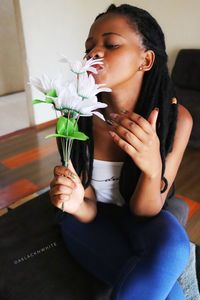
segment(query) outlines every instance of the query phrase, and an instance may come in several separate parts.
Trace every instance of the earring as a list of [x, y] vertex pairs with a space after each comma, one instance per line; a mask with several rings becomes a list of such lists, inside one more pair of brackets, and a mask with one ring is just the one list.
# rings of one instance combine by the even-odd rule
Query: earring
[[143, 65], [142, 65], [137, 69], [140, 71], [144, 70], [143, 69]]

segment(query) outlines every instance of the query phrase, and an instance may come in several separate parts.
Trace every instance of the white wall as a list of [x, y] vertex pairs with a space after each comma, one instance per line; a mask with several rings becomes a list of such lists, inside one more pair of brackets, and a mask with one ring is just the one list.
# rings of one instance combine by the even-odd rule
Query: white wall
[[[69, 59], [81, 58], [84, 48], [84, 42], [91, 24], [97, 14], [105, 10], [111, 2], [118, 4], [126, 2], [146, 9], [157, 19], [166, 35], [167, 50], [169, 55], [169, 68], [173, 65], [178, 50], [182, 48], [200, 48], [200, 0], [134, 0], [130, 1], [86, 0], [14, 0], [19, 2], [21, 9], [22, 22], [27, 60], [28, 72], [32, 77], [39, 76], [45, 72], [52, 77], [64, 70], [64, 65], [58, 62], [59, 53], [64, 53]], [[55, 114], [49, 106], [45, 105], [34, 106], [34, 119], [33, 123], [39, 124], [55, 118]], [[40, 96], [36, 91], [31, 89], [32, 98]], [[30, 98], [29, 105], [32, 105]]]
[[167, 52], [169, 56], [169, 67], [170, 71], [174, 64], [177, 53], [180, 49], [187, 48], [200, 48], [200, 0], [135, 0], [123, 1], [115, 0], [115, 4], [120, 4], [127, 3], [144, 9], [151, 13], [156, 19], [161, 26], [165, 34], [167, 48]]
[[[89, 28], [95, 17], [99, 12], [101, 12], [109, 5], [110, 1], [106, 0], [97, 1], [87, 0], [82, 1], [77, 0], [73, 1], [69, 0], [19, 0], [24, 36], [25, 46], [27, 61], [28, 72], [31, 77], [40, 76], [45, 72], [52, 77], [56, 76], [59, 72], [63, 72], [66, 66], [58, 62], [59, 54], [64, 54], [70, 59], [80, 59], [84, 53], [84, 42], [87, 36]], [[41, 104], [43, 105], [35, 105], [33, 110], [35, 122], [37, 124], [42, 123], [55, 118], [55, 114], [50, 105]], [[33, 99], [41, 96], [36, 90], [31, 88], [31, 92]], [[31, 106], [31, 98], [29, 104]]]
[[0, 0], [0, 95], [10, 94], [15, 92], [24, 90], [23, 76], [22, 63], [21, 53], [20, 51], [19, 42], [16, 25], [16, 21], [14, 9], [13, 2], [12, 0]]

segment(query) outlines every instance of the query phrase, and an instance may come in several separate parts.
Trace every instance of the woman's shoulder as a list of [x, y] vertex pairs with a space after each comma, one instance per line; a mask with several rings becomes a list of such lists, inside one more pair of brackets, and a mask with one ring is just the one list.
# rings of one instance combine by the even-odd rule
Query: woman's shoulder
[[191, 123], [192, 125], [192, 117], [190, 113], [187, 108], [186, 109], [183, 105], [179, 104], [178, 105], [178, 113], [182, 119], [183, 119], [187, 122]]
[[176, 131], [174, 141], [174, 147], [175, 149], [181, 147], [186, 147], [187, 144], [190, 136], [193, 124], [193, 122], [192, 117], [190, 113], [183, 105], [179, 104], [178, 105], [178, 113]]
[[183, 105], [179, 104], [178, 105], [178, 111], [177, 126], [177, 130], [182, 130], [184, 129], [190, 132], [191, 132], [192, 126], [193, 125], [193, 121], [192, 117], [190, 113]]

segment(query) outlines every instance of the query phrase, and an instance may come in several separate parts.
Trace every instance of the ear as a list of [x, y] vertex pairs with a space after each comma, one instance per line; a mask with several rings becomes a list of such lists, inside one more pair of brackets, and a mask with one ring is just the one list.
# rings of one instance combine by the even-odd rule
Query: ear
[[143, 70], [144, 71], [149, 71], [152, 67], [154, 63], [155, 58], [155, 54], [154, 51], [150, 50], [148, 50], [144, 52], [144, 63], [142, 64]]

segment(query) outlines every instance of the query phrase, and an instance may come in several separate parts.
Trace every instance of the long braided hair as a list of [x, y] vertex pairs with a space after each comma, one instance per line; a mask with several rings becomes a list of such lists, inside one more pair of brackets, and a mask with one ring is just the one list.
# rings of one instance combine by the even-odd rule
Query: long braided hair
[[[155, 60], [152, 68], [147, 72], [145, 72], [142, 86], [135, 110], [139, 114], [146, 118], [155, 107], [159, 107], [159, 113], [157, 123], [157, 132], [160, 142], [160, 150], [162, 162], [162, 177], [164, 176], [165, 168], [165, 160], [167, 153], [171, 152], [176, 127], [177, 113], [177, 105], [172, 104], [171, 100], [174, 96], [173, 87], [169, 75], [167, 65], [167, 58], [164, 34], [157, 22], [147, 11], [127, 4], [123, 4], [117, 7], [113, 4], [108, 7], [106, 12], [97, 16], [96, 20], [106, 14], [114, 14], [123, 16], [127, 19], [128, 23], [140, 36], [145, 49], [154, 51], [155, 55]], [[72, 161], [75, 168], [79, 175], [81, 174], [83, 184], [86, 188], [90, 183], [92, 174], [94, 146], [92, 128], [92, 118], [80, 118], [79, 123], [79, 128], [87, 134], [91, 138], [85, 142], [74, 141], [72, 153]], [[140, 173], [140, 171], [128, 155], [122, 168], [120, 179], [120, 191], [125, 200], [129, 200], [136, 186]]]

